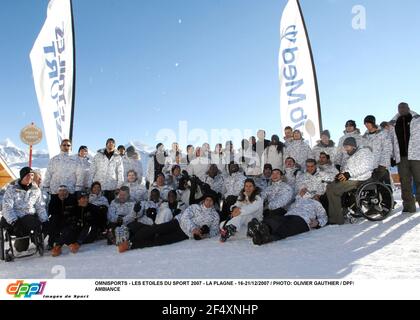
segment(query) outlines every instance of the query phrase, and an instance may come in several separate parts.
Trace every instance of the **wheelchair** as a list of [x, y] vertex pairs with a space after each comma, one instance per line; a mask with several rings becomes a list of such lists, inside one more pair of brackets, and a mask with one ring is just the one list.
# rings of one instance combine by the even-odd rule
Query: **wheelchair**
[[[0, 260], [7, 262], [11, 262], [17, 259], [29, 257], [38, 254], [43, 257], [44, 253], [44, 237], [41, 231], [31, 231], [30, 235], [22, 237], [18, 237], [14, 235], [13, 231], [10, 225], [7, 225], [2, 218], [0, 221]], [[21, 254], [15, 254], [14, 246], [15, 242], [25, 240], [29, 241], [29, 246], [31, 242], [35, 245], [35, 248], [29, 248], [25, 253]]]
[[394, 208], [395, 202], [394, 204], [393, 192], [391, 187], [380, 181], [372, 179], [370, 179], [360, 184], [355, 190], [344, 193], [342, 199], [343, 214], [352, 224], [357, 222], [360, 218], [364, 218], [370, 221], [379, 221], [383, 220], [391, 213]]

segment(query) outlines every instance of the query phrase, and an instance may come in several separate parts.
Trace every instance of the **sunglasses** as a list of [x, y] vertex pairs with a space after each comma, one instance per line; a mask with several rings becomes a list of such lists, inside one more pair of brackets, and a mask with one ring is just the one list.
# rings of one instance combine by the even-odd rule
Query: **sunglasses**
[[69, 144], [64, 144], [61, 146], [67, 147], [71, 147], [71, 145]]

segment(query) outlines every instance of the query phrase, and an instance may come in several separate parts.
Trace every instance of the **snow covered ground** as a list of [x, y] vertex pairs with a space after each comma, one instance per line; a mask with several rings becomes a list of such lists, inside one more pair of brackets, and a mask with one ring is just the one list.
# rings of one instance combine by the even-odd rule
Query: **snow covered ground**
[[21, 259], [10, 263], [0, 262], [0, 278], [7, 278], [106, 278], [189, 279], [291, 279], [295, 278], [318, 279], [337, 279], [341, 278], [386, 280], [391, 279], [420, 279], [420, 210], [415, 214], [402, 213], [400, 205], [390, 217], [381, 222], [375, 223], [364, 220], [355, 225], [331, 226], [259, 247], [253, 245], [250, 239], [233, 239], [223, 244], [214, 239], [199, 241], [190, 240], [168, 246], [134, 250], [119, 255], [115, 246], [107, 246], [104, 241], [82, 246], [78, 254], [72, 254], [65, 247], [62, 256], [54, 258], [48, 253], [43, 257], [33, 257]]

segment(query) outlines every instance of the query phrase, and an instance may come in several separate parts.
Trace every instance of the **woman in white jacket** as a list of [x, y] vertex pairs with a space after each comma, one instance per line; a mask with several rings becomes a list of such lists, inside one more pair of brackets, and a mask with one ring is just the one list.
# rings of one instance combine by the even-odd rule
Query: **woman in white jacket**
[[283, 160], [284, 144], [282, 143], [277, 135], [272, 135], [271, 140], [270, 146], [267, 147], [264, 152], [262, 158], [263, 158], [262, 163], [263, 165], [267, 164], [271, 164], [273, 169], [279, 169], [283, 171]]
[[247, 178], [244, 183], [244, 187], [241, 192], [237, 202], [232, 206], [232, 210], [230, 215], [230, 219], [221, 223], [221, 234], [220, 241], [224, 242], [236, 233], [247, 229], [247, 226], [250, 221], [255, 218], [261, 221], [263, 217], [263, 201], [259, 194], [260, 190], [256, 185], [255, 182], [252, 178]]

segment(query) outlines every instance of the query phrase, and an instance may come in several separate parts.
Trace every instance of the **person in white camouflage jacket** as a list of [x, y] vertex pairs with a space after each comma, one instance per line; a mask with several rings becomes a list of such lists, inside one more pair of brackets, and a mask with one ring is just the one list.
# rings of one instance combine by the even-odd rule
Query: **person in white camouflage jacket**
[[307, 159], [306, 162], [306, 171], [297, 177], [296, 182], [295, 192], [297, 196], [305, 198], [315, 198], [316, 200], [320, 200], [320, 197], [325, 194], [327, 185], [328, 176], [319, 170], [316, 163], [315, 159]]
[[67, 186], [69, 193], [73, 194], [78, 191], [83, 187], [84, 169], [79, 163], [76, 156], [70, 155], [71, 141], [68, 139], [64, 139], [60, 146], [61, 151], [59, 155], [57, 155], [50, 159], [42, 186], [44, 191], [55, 197], [57, 196], [59, 187], [63, 185]]
[[320, 135], [321, 139], [312, 149], [313, 153], [314, 159], [318, 161], [320, 156], [320, 153], [323, 152], [329, 155], [332, 162], [334, 163], [335, 161], [337, 150], [334, 141], [332, 141], [330, 137], [330, 132], [327, 130], [323, 130]]
[[303, 140], [302, 133], [298, 130], [294, 130], [293, 135], [293, 141], [286, 145], [285, 151], [284, 158], [292, 157], [296, 162], [299, 166], [302, 171], [305, 166], [305, 161], [310, 158], [313, 158], [312, 150], [307, 143]]
[[272, 180], [272, 185], [266, 188], [261, 195], [261, 197], [264, 201], [265, 207], [264, 215], [276, 214], [285, 215], [287, 206], [291, 203], [294, 197], [294, 193], [292, 188], [289, 185], [282, 181], [282, 172], [278, 169], [273, 169], [271, 178]]
[[122, 185], [129, 187], [130, 191], [130, 199], [135, 202], [147, 200], [148, 196], [148, 194], [147, 190], [144, 185], [142, 185], [137, 176], [137, 172], [133, 170], [129, 170], [127, 173], [127, 181]]
[[219, 216], [217, 212], [214, 208], [214, 202], [216, 199], [211, 195], [206, 195], [202, 203], [189, 206], [182, 214], [177, 215], [174, 219], [166, 223], [149, 226], [144, 227], [137, 232], [133, 233], [126, 228], [121, 228], [117, 239], [118, 251], [121, 253], [131, 249], [165, 245], [174, 243], [190, 239], [200, 240], [209, 237], [216, 237], [219, 233]]
[[326, 212], [321, 203], [313, 199], [298, 198], [290, 207], [285, 216], [275, 215], [264, 217], [262, 223], [255, 219], [251, 221], [248, 227], [248, 234], [252, 236], [252, 240], [255, 245], [261, 245], [275, 241], [281, 240], [285, 238], [320, 228], [326, 225], [328, 220]]
[[[25, 167], [20, 170], [20, 179], [9, 184], [4, 195], [2, 203], [2, 212], [1, 225], [6, 228], [13, 229], [13, 234], [19, 237], [26, 237], [30, 235], [32, 231], [36, 231], [40, 234], [42, 229], [41, 224], [45, 226], [48, 220], [48, 216], [46, 210], [41, 191], [33, 182], [34, 172], [30, 167]], [[29, 238], [21, 239], [15, 241], [15, 247], [18, 252], [26, 251], [29, 246]]]
[[[398, 105], [398, 114], [391, 120], [390, 124], [394, 127], [391, 131], [394, 143], [393, 154], [393, 158], [396, 164], [398, 164], [398, 171], [400, 176], [403, 205], [403, 212], [407, 212], [412, 213], [416, 212], [416, 207], [415, 202], [416, 200], [420, 208], [420, 116], [416, 112], [412, 111], [407, 103], [403, 102]], [[412, 181], [416, 186], [416, 196], [414, 200], [412, 192]]]
[[357, 146], [361, 147], [363, 144], [363, 139], [360, 133], [360, 131], [357, 127], [356, 122], [353, 120], [348, 120], [345, 125], [344, 135], [340, 138], [338, 143], [337, 146], [336, 156], [333, 163], [339, 167], [337, 168], [340, 168], [344, 166], [349, 156], [343, 149], [343, 144], [345, 140], [349, 137], [353, 137], [356, 140]]
[[121, 156], [118, 153], [115, 148], [115, 139], [109, 138], [106, 143], [106, 148], [98, 151], [94, 158], [92, 162], [90, 176], [90, 182], [92, 183], [96, 181], [100, 182], [105, 196], [110, 203], [115, 197], [115, 191], [123, 185], [124, 181], [124, 170]]
[[392, 184], [390, 183], [390, 177], [388, 169], [391, 164], [392, 149], [391, 140], [386, 132], [382, 131], [376, 124], [376, 119], [373, 115], [369, 115], [364, 118], [364, 123], [367, 129], [366, 133], [363, 136], [363, 144], [371, 148], [374, 156], [374, 165], [373, 163], [374, 170], [372, 176], [373, 179], [383, 182], [388, 185]]
[[349, 157], [341, 171], [336, 177], [336, 181], [328, 185], [326, 193], [328, 198], [329, 206], [328, 208], [329, 224], [344, 224], [344, 217], [342, 211], [342, 204], [341, 197], [346, 192], [355, 189], [363, 182], [371, 178], [373, 170], [374, 156], [369, 147], [358, 147], [355, 138], [349, 137], [342, 143]]

